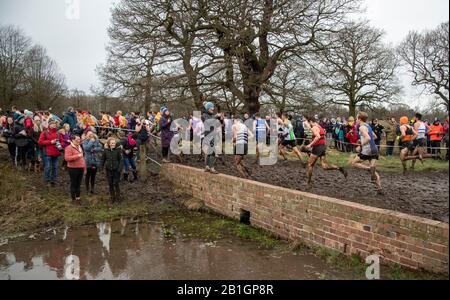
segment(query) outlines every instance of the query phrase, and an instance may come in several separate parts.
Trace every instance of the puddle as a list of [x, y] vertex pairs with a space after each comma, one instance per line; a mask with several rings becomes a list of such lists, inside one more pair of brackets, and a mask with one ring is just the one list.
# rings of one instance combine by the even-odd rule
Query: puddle
[[130, 224], [125, 220], [113, 223], [101, 223], [94, 226], [78, 228], [66, 228], [52, 236], [50, 240], [33, 240], [0, 246], [0, 280], [33, 279], [139, 279], [200, 280], [216, 279], [245, 280], [258, 279], [262, 280], [315, 279], [352, 279], [351, 275], [337, 271], [317, 257], [310, 255], [296, 255], [275, 250], [260, 250], [254, 242], [237, 239], [226, 239], [215, 242], [206, 242], [195, 239], [178, 238], [176, 234], [168, 239], [165, 230], [157, 223], [140, 223]]

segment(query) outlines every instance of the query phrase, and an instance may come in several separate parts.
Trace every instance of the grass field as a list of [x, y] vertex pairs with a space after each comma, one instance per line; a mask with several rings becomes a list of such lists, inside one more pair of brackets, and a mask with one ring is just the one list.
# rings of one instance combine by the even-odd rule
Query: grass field
[[[377, 164], [378, 171], [396, 173], [402, 174], [402, 164], [398, 156], [388, 157], [381, 156]], [[449, 162], [441, 160], [425, 159], [423, 165], [418, 161], [416, 162], [415, 169], [416, 172], [438, 171], [442, 171], [449, 170]], [[350, 165], [351, 160], [357, 155], [349, 153], [344, 153], [334, 150], [328, 150], [327, 155], [329, 162], [336, 164], [340, 166]], [[408, 167], [409, 169], [411, 165], [411, 161], [407, 161]]]

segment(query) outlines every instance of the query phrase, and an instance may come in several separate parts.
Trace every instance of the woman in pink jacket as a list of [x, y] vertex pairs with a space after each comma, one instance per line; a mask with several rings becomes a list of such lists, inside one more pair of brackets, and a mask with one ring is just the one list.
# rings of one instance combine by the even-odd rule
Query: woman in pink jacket
[[69, 146], [66, 147], [64, 156], [67, 163], [67, 167], [70, 178], [70, 190], [71, 196], [73, 203], [77, 205], [81, 205], [80, 195], [81, 191], [81, 185], [86, 169], [86, 165], [83, 150], [81, 146], [81, 137], [77, 135], [73, 135], [71, 138], [71, 142]]

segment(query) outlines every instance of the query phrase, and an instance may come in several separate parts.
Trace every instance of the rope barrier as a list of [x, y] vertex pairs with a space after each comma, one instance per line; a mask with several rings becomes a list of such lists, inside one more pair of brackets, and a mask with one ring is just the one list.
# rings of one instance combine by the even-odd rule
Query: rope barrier
[[153, 159], [148, 156], [146, 156], [146, 160], [149, 160], [158, 165], [161, 167], [162, 165], [160, 163]]
[[[91, 127], [102, 129], [107, 129], [120, 131], [133, 132], [137, 132], [137, 131], [132, 129], [128, 129], [116, 127], [107, 127], [97, 126], [93, 126]], [[149, 135], [160, 140], [161, 139], [160, 137], [155, 135], [151, 133], [148, 133]]]
[[[435, 150], [449, 150], [449, 148], [441, 147], [431, 147], [423, 146], [422, 148], [430, 149]], [[380, 149], [381, 147], [386, 148], [390, 148], [397, 149], [395, 148], [402, 149], [404, 148], [400, 146], [393, 146], [383, 145], [379, 145]], [[336, 142], [345, 145], [361, 146], [358, 144], [351, 143], [338, 141]], [[332, 141], [337, 141], [333, 139], [332, 139]], [[301, 139], [296, 139], [299, 140]]]

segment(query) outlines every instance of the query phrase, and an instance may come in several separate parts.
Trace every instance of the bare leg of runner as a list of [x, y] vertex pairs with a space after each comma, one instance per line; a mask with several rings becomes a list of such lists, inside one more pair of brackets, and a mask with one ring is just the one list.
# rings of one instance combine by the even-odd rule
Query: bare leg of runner
[[380, 176], [378, 172], [376, 172], [376, 160], [370, 160], [369, 163], [370, 165], [365, 165], [358, 155], [351, 163], [352, 167], [360, 169], [367, 170], [371, 172], [371, 178], [372, 182], [376, 184], [378, 188], [380, 192], [382, 188], [381, 185], [381, 180]]
[[246, 173], [242, 164], [242, 161], [243, 157], [239, 155], [235, 155], [235, 162], [236, 168], [241, 175], [245, 178], [249, 177], [248, 176], [248, 174]]
[[279, 147], [279, 152], [281, 156], [282, 156], [285, 161], [287, 161], [286, 154], [286, 152], [285, 147], [280, 144]]
[[318, 158], [316, 155], [311, 154], [308, 161], [307, 176], [307, 184], [308, 188], [311, 187], [311, 182], [312, 178], [313, 170]]
[[320, 158], [321, 162], [321, 165], [322, 169], [327, 171], [334, 170], [338, 170], [343, 174], [346, 179], [348, 175], [348, 174], [346, 170], [341, 167], [336, 166], [338, 165], [329, 164], [325, 156], [324, 156]]

